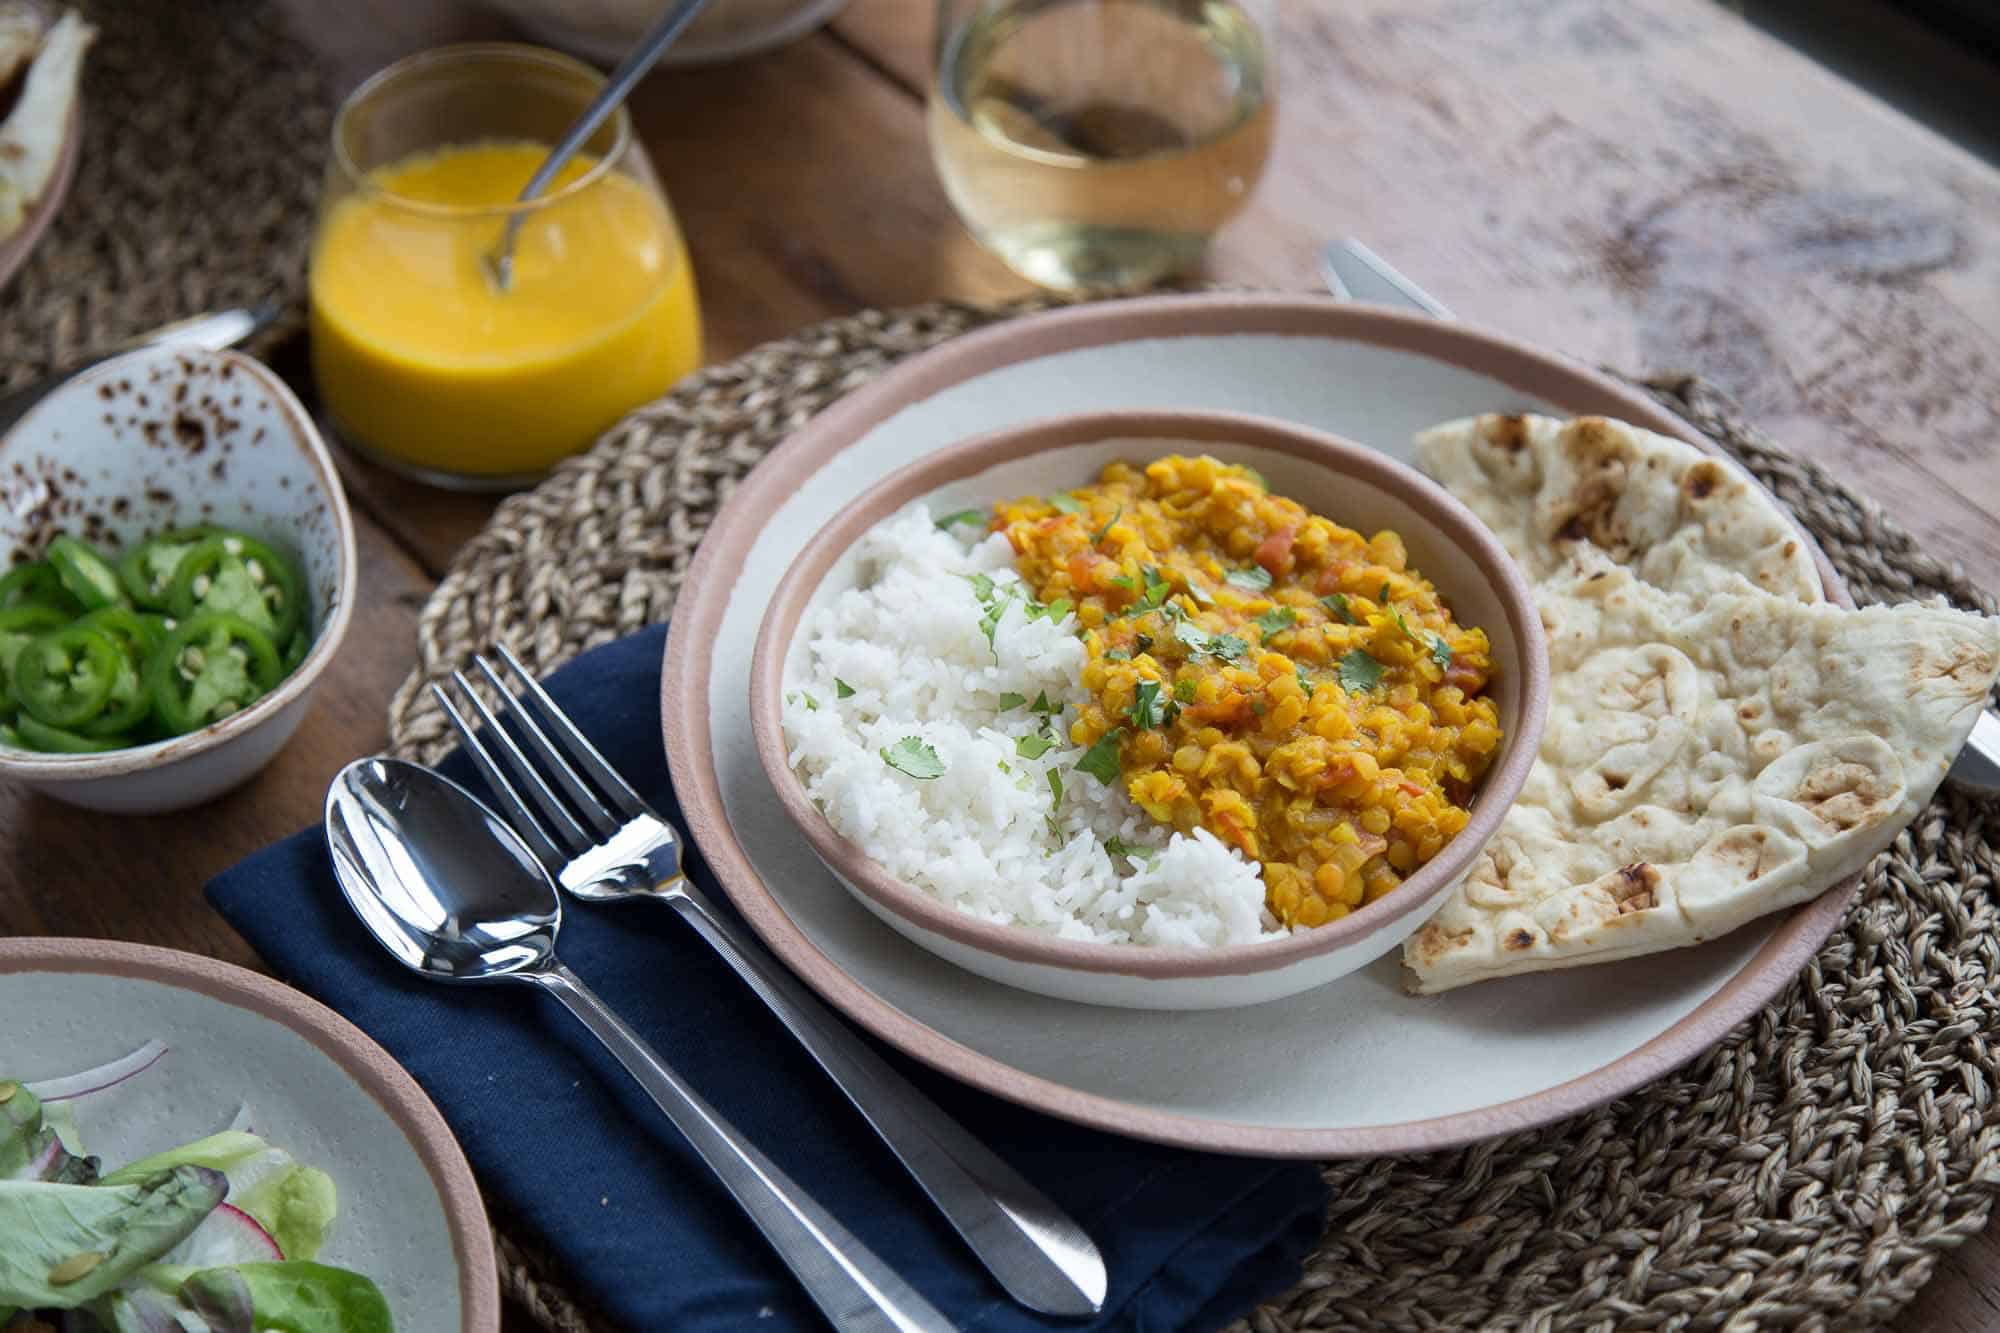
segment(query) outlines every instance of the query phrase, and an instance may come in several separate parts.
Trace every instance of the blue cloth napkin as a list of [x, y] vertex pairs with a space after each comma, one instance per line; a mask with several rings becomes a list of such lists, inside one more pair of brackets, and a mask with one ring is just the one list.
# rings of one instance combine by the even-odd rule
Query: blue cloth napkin
[[[668, 908], [648, 904], [596, 907], [566, 905], [561, 956], [712, 1103], [960, 1327], [997, 1333], [1054, 1328], [1158, 1331], [1215, 1328], [1293, 1283], [1322, 1226], [1329, 1195], [1314, 1165], [1185, 1153], [1083, 1129], [981, 1094], [879, 1046], [887, 1058], [1083, 1224], [1105, 1254], [1111, 1284], [1104, 1315], [1088, 1323], [1048, 1319], [1019, 1307], [991, 1280], [870, 1130], [784, 1029]], [[339, 893], [318, 826], [254, 855], [208, 884], [208, 899], [280, 975], [345, 1015], [390, 1051], [424, 1086], [456, 1133], [499, 1219], [547, 1246], [566, 1284], [629, 1330], [807, 1330], [824, 1323], [748, 1221], [631, 1078], [554, 1002], [526, 987], [452, 988], [426, 982], [395, 965], [364, 931]], [[550, 691], [629, 781], [678, 824], [679, 810], [661, 755], [658, 685], [665, 627], [654, 627], [583, 655], [547, 681]], [[461, 753], [441, 770], [476, 791], [484, 789]], [[719, 904], [727, 902], [697, 854], [689, 871]]]

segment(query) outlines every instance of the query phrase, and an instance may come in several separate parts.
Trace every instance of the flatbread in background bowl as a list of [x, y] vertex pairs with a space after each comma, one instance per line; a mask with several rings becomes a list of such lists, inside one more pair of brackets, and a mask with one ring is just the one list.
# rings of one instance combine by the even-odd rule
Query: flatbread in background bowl
[[21, 263], [51, 217], [74, 167], [78, 93], [83, 62], [96, 31], [71, 10], [52, 20], [43, 6], [18, 0], [0, 0], [0, 282]]
[[1496, 977], [1611, 960], [1701, 943], [1765, 914], [1804, 902], [1867, 865], [1929, 802], [2000, 676], [2000, 620], [1921, 604], [1850, 611], [1825, 602], [1810, 556], [1775, 501], [1729, 466], [1683, 443], [1599, 418], [1485, 417], [1443, 425], [1418, 437], [1418, 461], [1496, 531], [1533, 581], [1551, 646], [1551, 713], [1533, 773], [1501, 830], [1439, 912], [1404, 947], [1412, 989], [1424, 994]]

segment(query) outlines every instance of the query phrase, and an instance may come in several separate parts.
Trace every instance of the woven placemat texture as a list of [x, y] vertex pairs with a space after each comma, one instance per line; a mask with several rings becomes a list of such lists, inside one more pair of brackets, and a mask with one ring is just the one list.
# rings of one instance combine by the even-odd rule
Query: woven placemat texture
[[[1985, 1227], [2000, 1163], [1994, 1096], [2000, 1005], [1992, 988], [2000, 923], [1993, 897], [2000, 808], [1947, 789], [1867, 872], [1857, 903], [1795, 985], [1704, 1057], [1635, 1094], [1552, 1126], [1449, 1152], [1327, 1164], [1334, 1201], [1324, 1239], [1296, 1288], [1232, 1327], [1264, 1333], [1311, 1330], [1869, 1328], [1894, 1316], [1930, 1275], [1940, 1255]], [[420, 617], [420, 665], [393, 700], [389, 729], [398, 753], [429, 760], [451, 746], [450, 731], [422, 688], [481, 646], [504, 641], [540, 670], [667, 615], [697, 543], [732, 488], [771, 447], [806, 418], [902, 358], [1005, 314], [945, 303], [831, 321], [702, 373], [623, 423], [532, 491], [505, 500], [487, 529], [466, 547]], [[1936, 597], [1991, 613], [1995, 604], [1817, 465], [1789, 457], [1697, 378], [1675, 375], [1645, 384], [1767, 483], [1814, 534], [1862, 603]], [[509, 1241], [504, 1285], [551, 1330], [609, 1330], [563, 1295], [561, 1280]]]
[[[277, 5], [262, 0], [69, 0], [99, 29], [82, 80], [83, 135], [75, 180], [51, 227], [0, 296], [0, 389], [27, 383], [177, 318], [272, 297], [284, 303], [293, 327], [302, 303], [305, 261], [329, 142], [332, 100], [310, 55], [285, 33]], [[264, 336], [274, 342], [288, 330], [280, 326]]]

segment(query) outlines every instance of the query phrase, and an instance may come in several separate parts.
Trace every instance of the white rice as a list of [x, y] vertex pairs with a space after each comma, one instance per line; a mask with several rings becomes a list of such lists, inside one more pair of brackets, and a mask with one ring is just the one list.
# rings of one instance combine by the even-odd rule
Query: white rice
[[[1005, 607], [989, 646], [972, 575], [985, 574], [1001, 589], [1020, 584], [1005, 537], [995, 534], [971, 546], [938, 528], [920, 503], [877, 525], [859, 543], [859, 583], [808, 618], [809, 663], [786, 684], [783, 713], [791, 765], [834, 828], [896, 877], [975, 917], [1086, 941], [1195, 948], [1249, 942], [1283, 933], [1266, 910], [1260, 869], [1202, 829], [1191, 837], [1167, 830], [1133, 805], [1120, 783], [1108, 786], [1075, 767], [1086, 751], [1070, 744], [1067, 729], [1089, 697], [1077, 682], [1086, 660], [1075, 617], [1028, 619], [1026, 587]], [[921, 781], [890, 766], [881, 753], [908, 737], [919, 737], [942, 760], [943, 774]], [[1065, 708], [1048, 731], [1028, 705], [999, 710], [1006, 692], [1033, 701], [1042, 693]], [[1017, 741], [1052, 734], [1055, 746], [1032, 760], [1017, 753]], [[1112, 839], [1157, 853], [1147, 858], [1111, 854], [1105, 846]], [[1047, 776], [1052, 772], [1062, 784], [1058, 803]], [[843, 699], [836, 678], [854, 692]]]

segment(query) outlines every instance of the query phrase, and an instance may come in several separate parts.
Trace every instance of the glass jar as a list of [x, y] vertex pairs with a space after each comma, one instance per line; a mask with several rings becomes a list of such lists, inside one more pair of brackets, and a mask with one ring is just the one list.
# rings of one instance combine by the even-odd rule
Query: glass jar
[[[676, 219], [621, 107], [538, 199], [516, 202], [522, 186], [604, 82], [596, 71], [559, 53], [513, 44], [471, 44], [425, 52], [388, 67], [353, 93], [338, 112], [310, 264], [311, 358], [323, 408], [342, 442], [395, 469], [435, 484], [468, 489], [507, 489], [533, 481], [561, 458], [584, 449], [628, 411], [656, 397], [702, 361], [701, 325], [691, 270]], [[493, 278], [488, 256], [517, 217], [511, 279], [504, 291]]]

